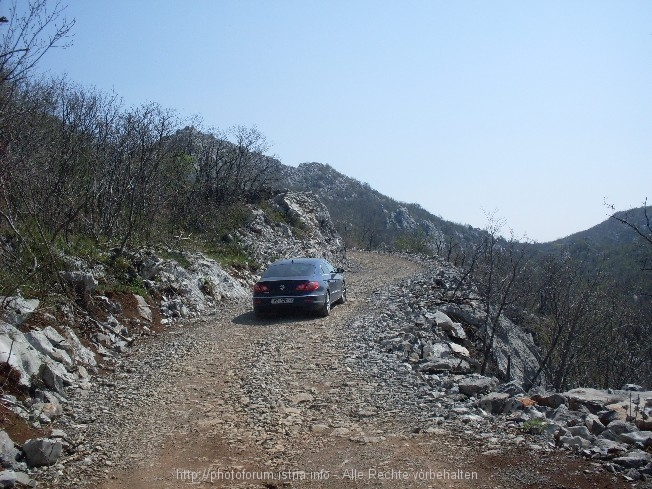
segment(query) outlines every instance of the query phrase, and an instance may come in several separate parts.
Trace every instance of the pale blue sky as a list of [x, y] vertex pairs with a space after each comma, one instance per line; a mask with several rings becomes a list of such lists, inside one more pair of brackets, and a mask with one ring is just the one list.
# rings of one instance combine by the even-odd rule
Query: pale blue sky
[[445, 219], [484, 228], [486, 211], [495, 211], [516, 231], [538, 241], [548, 241], [593, 226], [606, 218], [605, 197], [620, 209], [641, 205], [652, 189], [652, 1], [513, 1], [229, 0], [67, 0], [67, 15], [76, 19], [74, 46], [48, 54], [39, 67], [54, 75], [67, 73], [71, 81], [120, 94], [128, 106], [153, 101], [184, 116], [201, 115], [206, 125], [222, 129], [235, 125], [257, 126], [273, 145], [269, 152], [291, 166], [307, 161], [324, 162], [396, 199], [419, 204]]

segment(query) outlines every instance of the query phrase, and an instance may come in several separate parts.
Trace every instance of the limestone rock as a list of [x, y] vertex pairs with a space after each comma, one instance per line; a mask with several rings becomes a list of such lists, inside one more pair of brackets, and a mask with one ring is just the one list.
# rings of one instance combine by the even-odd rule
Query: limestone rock
[[62, 363], [66, 365], [71, 366], [73, 362], [69, 355], [65, 350], [55, 347], [50, 340], [42, 330], [33, 330], [28, 332], [24, 335], [28, 342], [41, 353], [49, 357], [54, 361]]
[[34, 375], [38, 374], [44, 361], [43, 356], [30, 344], [22, 333], [12, 326], [4, 322], [0, 321], [0, 363], [8, 362], [20, 374], [19, 382], [24, 386], [31, 386], [30, 378]]
[[149, 322], [152, 322], [152, 312], [150, 306], [142, 296], [137, 294], [133, 294], [133, 297], [137, 300], [138, 313], [141, 318]]
[[632, 450], [625, 455], [621, 457], [617, 457], [613, 459], [613, 462], [621, 466], [628, 468], [637, 468], [645, 466], [652, 460], [652, 456], [646, 452], [642, 450]]
[[557, 393], [548, 393], [544, 394], [537, 394], [530, 396], [537, 404], [555, 409], [559, 407], [560, 405], [568, 403], [567, 399], [564, 395]]
[[41, 377], [45, 385], [50, 388], [61, 394], [65, 394], [64, 385], [64, 377], [61, 373], [59, 369], [55, 368], [54, 364], [46, 364], [42, 370]]
[[466, 395], [468, 397], [476, 396], [480, 394], [488, 393], [496, 387], [498, 383], [497, 378], [481, 376], [470, 376], [458, 383], [459, 393]]
[[492, 392], [481, 398], [478, 403], [479, 407], [485, 411], [493, 414], [497, 414], [502, 413], [506, 405], [509, 395], [505, 393]]
[[586, 449], [591, 447], [591, 443], [590, 441], [579, 436], [562, 436], [559, 440], [561, 444], [573, 448], [578, 449]]
[[639, 445], [643, 447], [652, 447], [652, 431], [633, 431], [631, 432], [623, 433], [619, 436], [619, 440], [628, 444], [633, 445]]
[[11, 470], [0, 471], [0, 488], [28, 487], [37, 487], [37, 482], [29, 477], [29, 475], [23, 472]]
[[0, 467], [10, 468], [14, 467], [19, 451], [15, 447], [13, 442], [9, 436], [4, 430], [0, 430]]
[[5, 307], [3, 310], [0, 310], [0, 318], [5, 321], [15, 326], [20, 326], [38, 307], [41, 302], [37, 299], [26, 299], [20, 296], [15, 297], [0, 297], [0, 303], [4, 303]]
[[462, 340], [466, 338], [466, 334], [460, 323], [457, 323], [451, 320], [444, 312], [440, 311], [436, 311], [434, 317], [434, 321], [437, 327], [446, 332], [450, 337]]
[[97, 288], [98, 282], [92, 273], [83, 271], [63, 271], [59, 273], [63, 280], [69, 283], [76, 289], [83, 294], [92, 294]]
[[32, 467], [49, 465], [53, 465], [57, 461], [61, 454], [63, 445], [62, 445], [61, 441], [47, 438], [28, 439], [23, 446], [23, 451], [26, 457], [28, 465]]

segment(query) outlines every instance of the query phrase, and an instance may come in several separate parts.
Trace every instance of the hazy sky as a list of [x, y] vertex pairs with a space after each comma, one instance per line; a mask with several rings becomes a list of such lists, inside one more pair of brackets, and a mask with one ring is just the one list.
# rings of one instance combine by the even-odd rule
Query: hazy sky
[[68, 16], [76, 19], [74, 47], [52, 52], [38, 66], [53, 75], [67, 73], [71, 81], [120, 94], [128, 106], [154, 101], [185, 116], [201, 115], [206, 126], [224, 129], [234, 125], [257, 126], [273, 145], [269, 152], [290, 166], [309, 161], [324, 162], [398, 200], [416, 203], [448, 220], [484, 228], [486, 212], [496, 211], [516, 232], [544, 242], [591, 227], [606, 218], [605, 198], [619, 209], [640, 206], [652, 188], [652, 1], [609, 0], [516, 1], [246, 0], [65, 0]]

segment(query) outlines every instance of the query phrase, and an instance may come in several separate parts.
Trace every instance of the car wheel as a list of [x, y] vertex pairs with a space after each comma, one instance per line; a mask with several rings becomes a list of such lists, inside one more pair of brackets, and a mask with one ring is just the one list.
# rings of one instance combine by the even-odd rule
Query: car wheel
[[336, 303], [337, 304], [343, 304], [345, 303], [347, 299], [346, 294], [346, 286], [344, 282], [342, 285], [342, 291], [341, 296]]
[[320, 312], [322, 317], [326, 317], [329, 316], [331, 308], [330, 293], [331, 292], [327, 291], [326, 296], [325, 302]]

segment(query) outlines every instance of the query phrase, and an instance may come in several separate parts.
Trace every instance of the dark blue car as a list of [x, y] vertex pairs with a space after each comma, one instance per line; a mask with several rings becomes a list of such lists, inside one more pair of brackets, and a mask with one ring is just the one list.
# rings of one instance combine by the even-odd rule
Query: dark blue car
[[343, 268], [336, 269], [326, 259], [312, 258], [295, 258], [276, 261], [270, 265], [253, 288], [253, 307], [255, 315], [259, 317], [271, 312], [293, 310], [314, 311], [325, 317], [329, 315], [332, 304], [344, 303], [346, 299], [346, 286]]

